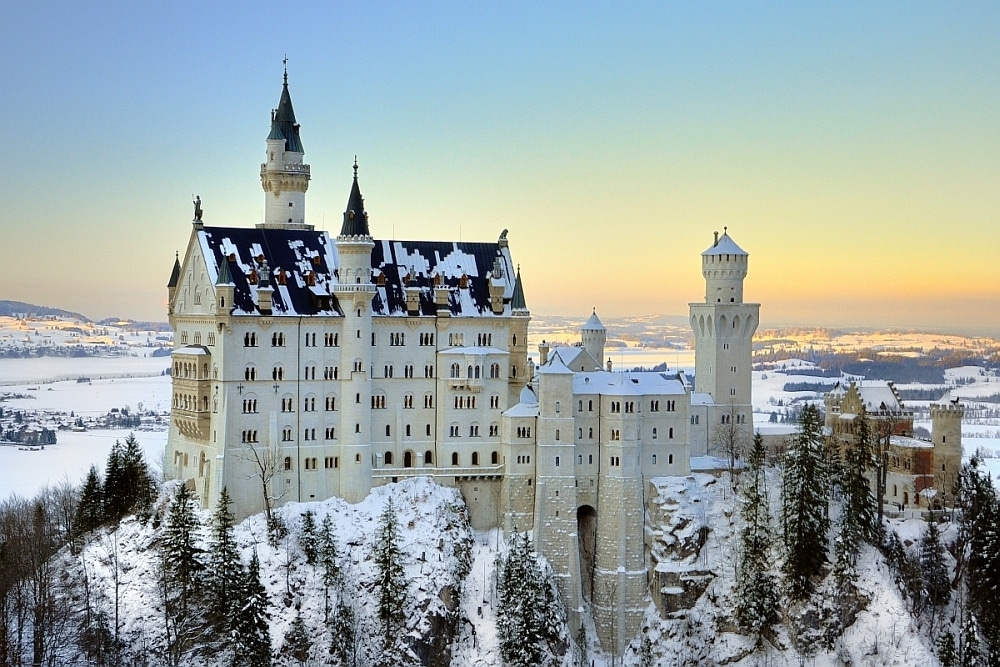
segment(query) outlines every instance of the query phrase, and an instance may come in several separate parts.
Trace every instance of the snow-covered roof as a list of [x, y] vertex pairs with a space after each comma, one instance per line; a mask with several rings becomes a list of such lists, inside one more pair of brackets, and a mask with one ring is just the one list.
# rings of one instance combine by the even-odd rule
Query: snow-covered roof
[[519, 403], [526, 404], [532, 404], [537, 405], [538, 401], [537, 397], [534, 392], [530, 387], [526, 386], [520, 391]]
[[671, 374], [655, 372], [637, 372], [619, 373], [603, 371], [574, 373], [573, 384], [574, 394], [627, 395], [686, 395], [684, 385]]
[[178, 348], [171, 352], [172, 355], [177, 354], [192, 356], [210, 355], [210, 353], [205, 346], [197, 345], [191, 345]]
[[890, 384], [885, 381], [864, 381], [856, 383], [857, 387], [867, 411], [890, 410], [888, 411], [900, 410], [903, 408], [895, 392]]
[[539, 414], [539, 405], [537, 403], [531, 404], [519, 403], [513, 406], [504, 412], [503, 415], [510, 417], [517, 417], [524, 418], [537, 417]]
[[724, 233], [713, 246], [702, 253], [703, 256], [716, 255], [747, 255], [749, 254], [738, 246], [727, 233]]
[[[330, 288], [338, 282], [339, 254], [329, 232], [303, 229], [266, 228], [204, 227], [197, 234], [213, 284], [218, 280], [224, 261], [228, 261], [234, 290], [234, 314], [258, 314], [257, 283], [251, 278], [265, 260], [271, 272], [270, 284], [273, 289], [272, 308], [274, 315], [339, 315], [343, 312]], [[508, 247], [497, 242], [487, 243], [377, 240], [372, 251], [372, 270], [376, 291], [372, 304], [373, 315], [406, 317], [407, 313], [405, 291], [406, 286], [419, 288], [419, 312], [424, 315], [434, 315], [437, 311], [434, 295], [435, 280], [450, 289], [448, 307], [452, 316], [493, 316], [489, 284], [503, 284], [504, 315], [510, 315], [515, 277], [514, 267]], [[500, 275], [494, 275], [495, 265]]]
[[596, 308], [592, 313], [592, 314], [584, 324], [582, 325], [581, 330], [586, 330], [590, 331], [597, 330], [606, 330], [604, 325], [596, 314]]
[[702, 392], [693, 392], [691, 395], [691, 405], [710, 406], [716, 404], [711, 394]]
[[894, 446], [913, 449], [929, 449], [933, 448], [933, 443], [929, 441], [904, 436], [892, 435], [890, 438], [890, 444]]
[[554, 355], [551, 355], [545, 364], [540, 366], [537, 370], [538, 374], [571, 374], [574, 372], [569, 368], [567, 367], [558, 354]]

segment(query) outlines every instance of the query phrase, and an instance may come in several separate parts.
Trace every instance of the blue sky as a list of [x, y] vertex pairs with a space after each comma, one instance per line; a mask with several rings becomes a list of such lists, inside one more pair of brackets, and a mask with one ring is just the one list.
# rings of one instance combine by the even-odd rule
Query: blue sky
[[95, 317], [114, 315], [164, 319], [165, 284], [175, 248], [183, 251], [190, 231], [191, 194], [201, 194], [207, 225], [251, 225], [259, 220], [264, 202], [258, 176], [270, 111], [279, 98], [283, 55], [287, 53], [291, 90], [312, 175], [306, 214], [313, 224], [336, 231], [348, 193], [353, 156], [358, 155], [362, 185], [376, 237], [491, 240], [508, 227], [515, 260], [521, 263], [529, 305], [536, 313], [585, 314], [594, 306], [604, 316], [685, 312], [702, 291], [698, 255], [724, 225], [752, 255], [746, 298], [761, 301], [763, 324], [956, 326], [1000, 329], [1000, 189], [1000, 6], [995, 3], [541, 3], [364, 3], [38, 3], [4, 3], [0, 12], [6, 31], [0, 102], [11, 140], [0, 171], [6, 197], [0, 198], [0, 297], [76, 309]]

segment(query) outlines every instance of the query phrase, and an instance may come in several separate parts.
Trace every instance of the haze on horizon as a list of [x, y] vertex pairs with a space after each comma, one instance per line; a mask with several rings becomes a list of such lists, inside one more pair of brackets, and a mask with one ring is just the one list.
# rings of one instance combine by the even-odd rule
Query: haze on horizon
[[536, 314], [585, 315], [595, 306], [602, 317], [687, 313], [687, 303], [704, 297], [698, 256], [725, 225], [751, 256], [745, 298], [762, 303], [762, 325], [925, 327], [1000, 334], [1000, 125], [1000, 5], [992, 3], [767, 4], [508, 6], [303, 3], [278, 19], [268, 6], [249, 8], [242, 3], [97, 6], [44, 2], [3, 4], [8, 66], [0, 69], [0, 109], [9, 121], [8, 157], [0, 162], [5, 197], [0, 200], [0, 297], [75, 310], [95, 319], [111, 315], [163, 321], [169, 268], [189, 239], [192, 194], [201, 195], [208, 225], [250, 226], [260, 220], [264, 199], [257, 174], [287, 52], [291, 93], [313, 179], [307, 197], [307, 219], [336, 234], [349, 190], [353, 157], [358, 156], [362, 189], [376, 238], [492, 240], [507, 227], [515, 261], [521, 265], [529, 308]]

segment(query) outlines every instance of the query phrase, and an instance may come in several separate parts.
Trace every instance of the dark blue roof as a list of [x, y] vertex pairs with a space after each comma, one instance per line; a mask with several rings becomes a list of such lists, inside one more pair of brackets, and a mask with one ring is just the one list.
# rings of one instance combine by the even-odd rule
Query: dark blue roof
[[286, 77], [278, 106], [273, 115], [269, 139], [284, 138], [286, 142], [285, 150], [304, 153], [304, 151], [299, 134], [300, 127], [296, 122]]
[[[337, 282], [338, 257], [335, 242], [327, 232], [295, 229], [206, 227], [196, 232], [214, 281], [228, 268], [234, 289], [234, 314], [258, 314], [255, 280], [262, 262], [266, 261], [271, 271], [273, 315], [341, 315], [342, 311], [330, 288]], [[426, 241], [376, 241], [372, 253], [372, 269], [376, 292], [372, 306], [373, 314], [406, 316], [405, 289], [408, 274], [410, 285], [420, 288], [420, 314], [435, 315], [434, 282], [439, 275], [440, 284], [450, 287], [449, 310], [454, 316], [491, 316], [490, 285], [493, 280], [504, 289], [505, 313], [510, 314], [510, 301], [514, 293], [514, 271], [508, 248], [497, 243], [465, 243]], [[500, 278], [492, 277], [493, 267], [499, 263]], [[227, 268], [223, 263], [231, 257]]]

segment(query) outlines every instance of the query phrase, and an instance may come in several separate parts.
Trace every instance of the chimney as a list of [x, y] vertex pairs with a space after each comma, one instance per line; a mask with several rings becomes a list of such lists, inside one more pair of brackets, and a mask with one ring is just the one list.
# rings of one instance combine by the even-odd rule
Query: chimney
[[717, 231], [715, 231], [714, 234], [714, 240], [713, 247], [717, 247], [719, 239], [719, 236]]
[[540, 362], [539, 365], [542, 366], [547, 363], [548, 355], [550, 348], [548, 344], [543, 340], [539, 345]]
[[609, 357], [607, 361], [607, 372], [612, 372], [612, 359]]

